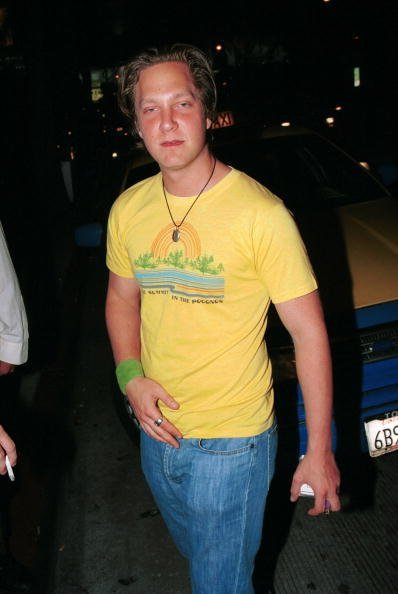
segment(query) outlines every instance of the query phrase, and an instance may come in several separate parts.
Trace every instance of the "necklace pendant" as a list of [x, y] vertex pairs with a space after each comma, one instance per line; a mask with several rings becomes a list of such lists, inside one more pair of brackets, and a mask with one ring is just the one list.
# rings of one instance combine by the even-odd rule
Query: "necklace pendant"
[[172, 239], [174, 242], [178, 242], [180, 238], [180, 228], [184, 222], [188, 215], [191, 210], [209, 183], [214, 173], [216, 167], [217, 161], [215, 157], [211, 173], [206, 183], [202, 188], [193, 201], [191, 205], [187, 211], [182, 219], [181, 218], [178, 227], [172, 215], [165, 190], [164, 180], [162, 176], [162, 185], [163, 193], [168, 211], [172, 222], [175, 226], [172, 235]]

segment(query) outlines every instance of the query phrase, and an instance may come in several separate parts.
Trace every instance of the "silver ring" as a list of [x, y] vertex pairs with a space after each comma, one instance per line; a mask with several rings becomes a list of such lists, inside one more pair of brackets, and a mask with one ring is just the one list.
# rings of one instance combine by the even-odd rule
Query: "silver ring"
[[154, 423], [158, 428], [162, 423], [164, 419], [163, 418], [163, 417], [159, 417], [158, 419], [154, 421]]

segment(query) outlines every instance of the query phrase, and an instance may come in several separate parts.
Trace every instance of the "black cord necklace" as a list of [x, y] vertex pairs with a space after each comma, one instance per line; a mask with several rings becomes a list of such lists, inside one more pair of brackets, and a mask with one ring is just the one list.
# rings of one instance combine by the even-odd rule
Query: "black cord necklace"
[[166, 194], [163, 176], [162, 179], [162, 187], [164, 196], [169, 213], [171, 219], [174, 225], [174, 228], [172, 234], [172, 238], [174, 242], [178, 242], [180, 238], [180, 228], [184, 222], [189, 213], [198, 199], [204, 191], [207, 186], [212, 178], [215, 170], [217, 160], [214, 157], [214, 162], [210, 176], [203, 187], [198, 194], [180, 222], [181, 223], [177, 224], [172, 215]]

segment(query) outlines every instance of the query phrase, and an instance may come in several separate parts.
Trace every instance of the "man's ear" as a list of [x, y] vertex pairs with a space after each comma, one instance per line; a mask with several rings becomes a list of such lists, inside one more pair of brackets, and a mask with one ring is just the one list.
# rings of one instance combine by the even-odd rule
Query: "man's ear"
[[142, 137], [142, 133], [140, 129], [139, 130], [139, 125], [138, 120], [136, 117], [134, 121], [134, 126], [137, 133], [140, 137], [141, 139]]
[[206, 118], [206, 130], [209, 130], [210, 129], [212, 124], [212, 120], [210, 118]]

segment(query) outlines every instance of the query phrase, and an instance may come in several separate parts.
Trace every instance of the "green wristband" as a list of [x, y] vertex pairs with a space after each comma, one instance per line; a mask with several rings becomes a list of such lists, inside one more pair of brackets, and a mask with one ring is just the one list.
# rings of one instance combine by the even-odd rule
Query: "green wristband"
[[135, 359], [125, 359], [117, 365], [116, 370], [116, 375], [119, 387], [122, 393], [126, 396], [126, 384], [132, 379], [136, 377], [143, 377], [144, 375], [142, 365], [140, 361]]

